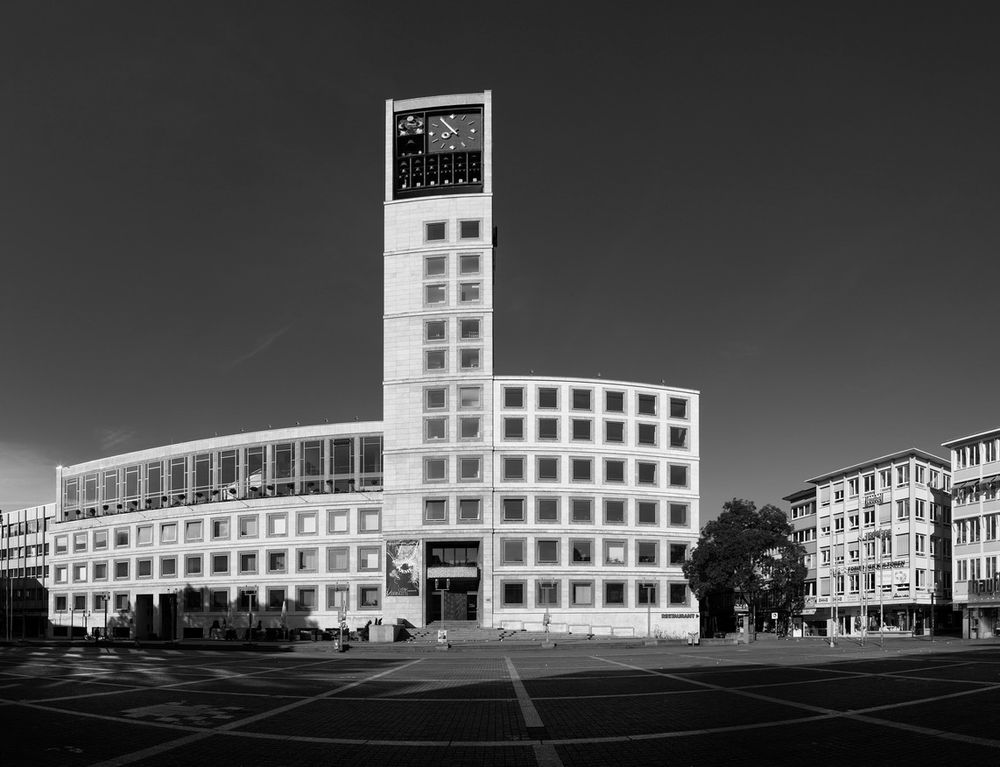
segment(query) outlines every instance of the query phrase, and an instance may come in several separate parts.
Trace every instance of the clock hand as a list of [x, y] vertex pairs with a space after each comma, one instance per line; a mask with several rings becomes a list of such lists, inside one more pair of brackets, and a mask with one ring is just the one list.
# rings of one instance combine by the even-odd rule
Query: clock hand
[[446, 126], [452, 133], [457, 135], [457, 131], [445, 120], [442, 118], [441, 120], [442, 124]]

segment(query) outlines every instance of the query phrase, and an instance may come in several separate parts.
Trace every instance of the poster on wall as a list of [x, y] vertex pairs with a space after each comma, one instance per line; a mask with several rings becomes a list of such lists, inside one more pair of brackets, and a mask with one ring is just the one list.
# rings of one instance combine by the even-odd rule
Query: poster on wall
[[386, 596], [419, 596], [420, 552], [419, 542], [415, 540], [386, 541]]

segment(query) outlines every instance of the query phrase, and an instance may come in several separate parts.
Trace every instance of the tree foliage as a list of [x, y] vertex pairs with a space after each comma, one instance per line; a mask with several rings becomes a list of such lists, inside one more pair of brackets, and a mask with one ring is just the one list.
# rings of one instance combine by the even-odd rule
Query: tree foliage
[[752, 501], [735, 499], [724, 504], [722, 515], [704, 526], [697, 546], [683, 568], [692, 590], [701, 599], [713, 592], [740, 591], [752, 609], [762, 592], [769, 590], [788, 613], [801, 609], [802, 588], [806, 570], [803, 560], [805, 549], [791, 539], [792, 528], [783, 510], [769, 504], [758, 510]]

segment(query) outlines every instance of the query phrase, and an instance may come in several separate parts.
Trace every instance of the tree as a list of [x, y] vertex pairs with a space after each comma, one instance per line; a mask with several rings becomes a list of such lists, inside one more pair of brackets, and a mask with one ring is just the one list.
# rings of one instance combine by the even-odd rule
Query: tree
[[768, 504], [758, 510], [752, 501], [735, 499], [724, 504], [722, 515], [704, 526], [698, 544], [682, 568], [693, 592], [702, 600], [712, 593], [742, 592], [751, 612], [750, 619], [756, 621], [755, 606], [763, 592], [770, 592], [775, 603], [783, 605], [788, 614], [801, 607], [802, 591], [806, 570], [803, 562], [804, 548], [791, 540], [792, 529], [784, 512], [775, 506]]

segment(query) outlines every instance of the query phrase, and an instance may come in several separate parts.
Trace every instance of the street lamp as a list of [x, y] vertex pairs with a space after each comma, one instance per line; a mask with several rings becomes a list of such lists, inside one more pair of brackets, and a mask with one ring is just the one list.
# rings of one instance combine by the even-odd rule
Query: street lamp
[[104, 628], [103, 637], [106, 643], [108, 638], [108, 605], [111, 596], [110, 592], [103, 592], [104, 614]]

